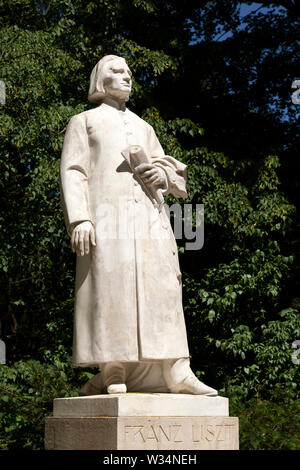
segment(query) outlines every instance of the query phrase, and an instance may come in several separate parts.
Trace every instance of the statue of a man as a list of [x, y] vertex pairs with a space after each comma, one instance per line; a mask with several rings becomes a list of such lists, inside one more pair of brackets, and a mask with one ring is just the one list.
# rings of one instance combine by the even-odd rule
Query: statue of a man
[[[182, 287], [176, 242], [165, 208], [155, 203], [150, 194], [172, 194], [176, 197], [186, 197], [185, 181], [186, 177], [186, 166], [172, 157], [165, 155], [152, 127], [126, 107], [131, 90], [131, 71], [123, 58], [111, 54], [102, 58], [92, 71], [88, 99], [99, 106], [72, 117], [67, 128], [61, 160], [61, 185], [66, 225], [71, 238], [71, 247], [77, 255], [73, 355], [73, 365], [100, 367], [101, 373], [95, 375], [81, 390], [81, 394], [140, 392], [161, 392], [217, 395], [216, 391], [199, 381], [190, 369], [188, 348], [182, 302]], [[132, 168], [124, 156], [133, 148], [140, 149], [146, 160]], [[103, 221], [104, 212], [109, 223], [108, 234]]]

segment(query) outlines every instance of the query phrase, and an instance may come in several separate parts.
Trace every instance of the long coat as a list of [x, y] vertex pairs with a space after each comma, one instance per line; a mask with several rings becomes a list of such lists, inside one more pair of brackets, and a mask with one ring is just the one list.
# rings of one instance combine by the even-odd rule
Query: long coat
[[73, 350], [73, 364], [79, 366], [95, 366], [100, 363], [112, 361], [147, 361], [189, 356], [182, 302], [182, 289], [176, 242], [165, 210], [159, 211], [132, 172], [121, 152], [130, 145], [141, 145], [152, 163], [163, 171], [167, 181], [164, 194], [171, 193], [177, 197], [186, 197], [185, 182], [186, 167], [172, 157], [165, 155], [152, 127], [128, 109], [121, 111], [104, 103], [97, 107], [72, 117], [66, 131], [61, 161], [61, 192], [67, 228], [70, 234], [77, 223], [88, 220], [92, 222], [96, 230], [96, 247], [92, 247], [88, 255], [77, 257]]

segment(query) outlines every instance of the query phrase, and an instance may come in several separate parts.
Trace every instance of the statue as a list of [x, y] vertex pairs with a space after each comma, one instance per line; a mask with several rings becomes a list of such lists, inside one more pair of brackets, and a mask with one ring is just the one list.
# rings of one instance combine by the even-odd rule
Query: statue
[[91, 74], [88, 99], [99, 106], [72, 117], [66, 131], [61, 161], [61, 192], [67, 229], [70, 236], [72, 250], [77, 254], [73, 352], [73, 365], [85, 367], [99, 367], [101, 372], [88, 381], [79, 392], [84, 396], [103, 393], [148, 392], [183, 393], [216, 396], [218, 392], [199, 381], [190, 368], [188, 347], [182, 303], [182, 288], [176, 241], [163, 202], [163, 196], [170, 193], [177, 197], [186, 198], [186, 166], [170, 156], [165, 155], [152, 127], [126, 107], [131, 90], [131, 73], [125, 59], [109, 54], [98, 62]]

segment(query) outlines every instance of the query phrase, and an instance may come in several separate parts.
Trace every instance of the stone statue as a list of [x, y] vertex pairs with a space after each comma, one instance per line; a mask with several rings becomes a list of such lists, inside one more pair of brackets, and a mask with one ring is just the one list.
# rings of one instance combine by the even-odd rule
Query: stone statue
[[73, 365], [85, 367], [99, 367], [101, 372], [88, 381], [80, 391], [83, 396], [104, 393], [155, 392], [199, 394], [215, 396], [217, 391], [200, 382], [190, 369], [189, 354], [182, 303], [182, 287], [176, 242], [163, 201], [163, 196], [170, 193], [177, 197], [186, 197], [186, 166], [170, 156], [165, 155], [152, 127], [126, 107], [131, 90], [131, 71], [123, 58], [111, 54], [102, 58], [92, 70], [88, 100], [99, 106], [72, 117], [66, 131], [61, 161], [61, 191], [67, 230], [71, 237], [71, 248], [77, 255], [73, 353]]

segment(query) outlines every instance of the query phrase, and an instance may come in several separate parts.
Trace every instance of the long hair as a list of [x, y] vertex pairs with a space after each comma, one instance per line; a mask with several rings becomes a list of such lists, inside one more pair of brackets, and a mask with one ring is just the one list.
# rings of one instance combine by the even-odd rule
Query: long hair
[[103, 68], [109, 61], [116, 59], [121, 59], [125, 61], [125, 59], [121, 57], [114, 55], [106, 55], [99, 61], [93, 69], [90, 76], [90, 85], [88, 95], [88, 100], [93, 103], [100, 103], [103, 99], [105, 95], [104, 85]]

